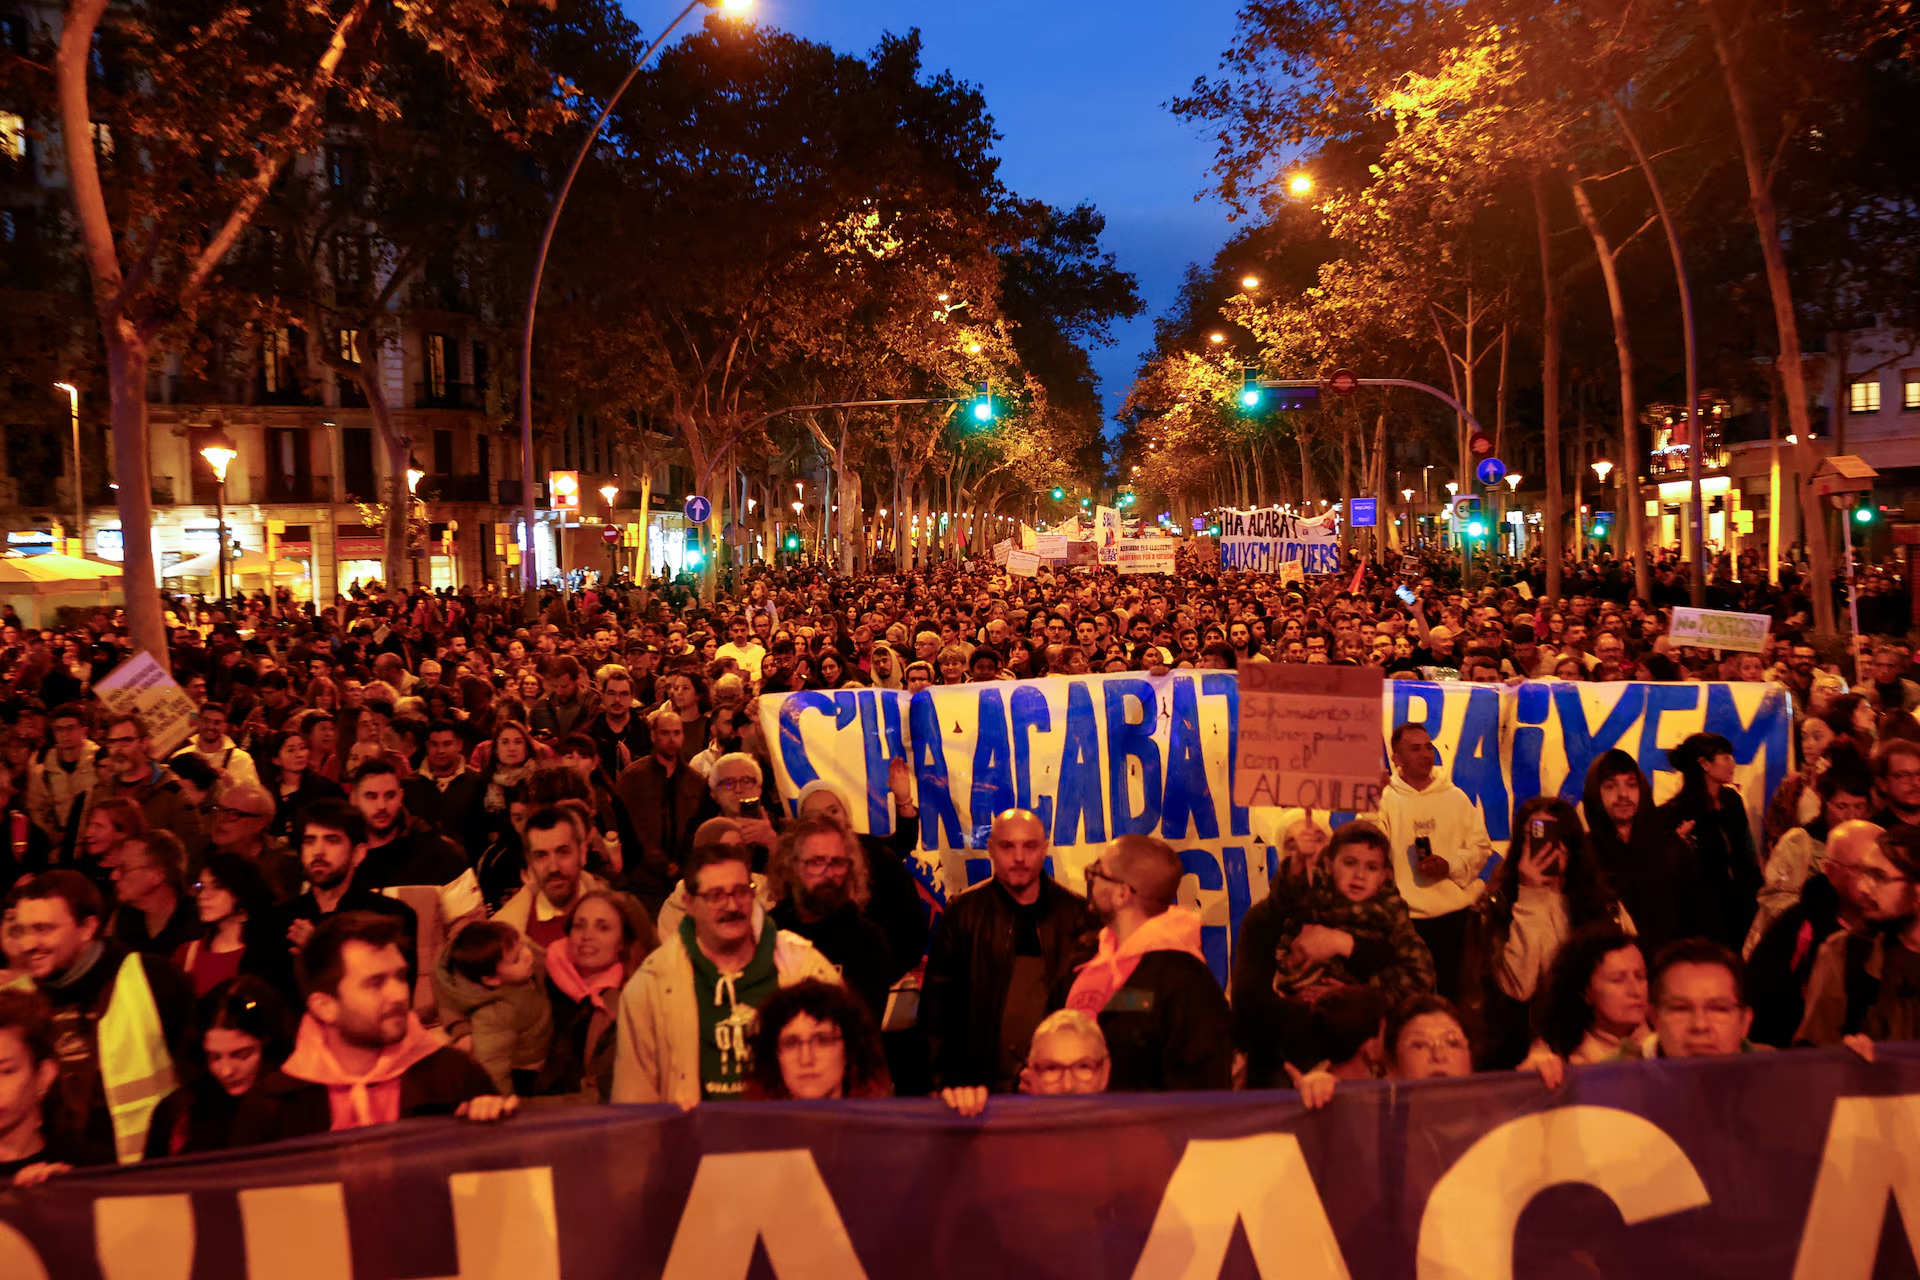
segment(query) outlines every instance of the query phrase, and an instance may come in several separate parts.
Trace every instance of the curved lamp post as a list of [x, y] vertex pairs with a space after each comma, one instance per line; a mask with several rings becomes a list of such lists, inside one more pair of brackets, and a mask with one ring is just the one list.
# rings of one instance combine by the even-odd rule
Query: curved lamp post
[[523, 517], [529, 553], [522, 560], [523, 592], [530, 617], [538, 581], [536, 558], [531, 554], [535, 511], [532, 400], [532, 349], [537, 307], [544, 268], [561, 213], [576, 177], [620, 99], [647, 63], [685, 19], [698, 8], [707, 7], [740, 13], [750, 7], [751, 0], [691, 0], [642, 53], [632, 68], [608, 98], [580, 146], [554, 198], [533, 263], [522, 329], [519, 366], [523, 496]]

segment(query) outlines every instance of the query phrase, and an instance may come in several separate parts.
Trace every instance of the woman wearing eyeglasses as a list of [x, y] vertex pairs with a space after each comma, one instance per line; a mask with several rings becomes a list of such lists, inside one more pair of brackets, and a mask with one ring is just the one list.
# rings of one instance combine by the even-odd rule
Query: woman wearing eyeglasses
[[810, 1100], [851, 1097], [892, 1097], [893, 1091], [874, 1018], [863, 1002], [840, 985], [810, 980], [780, 990], [761, 1005], [751, 1038], [751, 1068], [745, 1096], [751, 1100]]
[[248, 952], [254, 945], [271, 946], [257, 937], [272, 916], [272, 894], [254, 861], [238, 853], [215, 852], [208, 855], [197, 879], [188, 886], [204, 934], [183, 945], [174, 956], [175, 962], [192, 982], [196, 998], [245, 971]]

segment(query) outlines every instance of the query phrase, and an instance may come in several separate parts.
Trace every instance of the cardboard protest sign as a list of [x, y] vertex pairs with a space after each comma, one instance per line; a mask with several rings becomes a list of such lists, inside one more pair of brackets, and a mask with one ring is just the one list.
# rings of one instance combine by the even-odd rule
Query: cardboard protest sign
[[1033, 551], [1011, 551], [1006, 562], [1007, 572], [1013, 576], [1036, 577], [1041, 557]]
[[1742, 652], [1763, 653], [1772, 622], [1770, 615], [1700, 609], [1677, 605], [1673, 609], [1669, 637], [1671, 643]]
[[1240, 700], [1233, 799], [1236, 804], [1368, 811], [1377, 806], [1383, 767], [1382, 705], [1385, 681], [1382, 668], [1250, 662], [1238, 669]]
[[94, 691], [115, 714], [139, 714], [148, 731], [151, 751], [157, 759], [170, 755], [190, 738], [196, 711], [195, 705], [180, 686], [150, 654], [143, 650], [123, 662], [93, 686]]

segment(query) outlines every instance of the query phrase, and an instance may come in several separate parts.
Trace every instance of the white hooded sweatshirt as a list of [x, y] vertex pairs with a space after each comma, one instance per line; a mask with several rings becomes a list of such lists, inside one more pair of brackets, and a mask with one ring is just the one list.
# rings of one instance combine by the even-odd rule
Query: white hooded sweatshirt
[[[1416, 919], [1446, 915], [1468, 906], [1485, 892], [1485, 884], [1476, 877], [1493, 852], [1481, 813], [1463, 790], [1447, 781], [1437, 766], [1426, 788], [1417, 790], [1395, 772], [1375, 818], [1392, 842], [1392, 868], [1398, 890]], [[1411, 852], [1415, 839], [1428, 837], [1433, 853], [1447, 860], [1449, 875], [1432, 881], [1417, 871], [1417, 856]]]

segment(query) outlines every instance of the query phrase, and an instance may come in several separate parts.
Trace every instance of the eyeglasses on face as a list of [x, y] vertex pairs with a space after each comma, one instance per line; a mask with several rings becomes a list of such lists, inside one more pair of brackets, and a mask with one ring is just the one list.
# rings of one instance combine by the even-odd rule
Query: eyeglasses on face
[[804, 1050], [809, 1049], [818, 1054], [841, 1046], [844, 1037], [838, 1028], [824, 1028], [811, 1034], [783, 1033], [777, 1039], [778, 1052], [783, 1056], [800, 1054]]
[[739, 776], [715, 780], [713, 785], [718, 789], [730, 791], [748, 791], [757, 790], [761, 784], [751, 776]]
[[810, 857], [801, 860], [799, 864], [807, 873], [818, 875], [833, 871], [844, 872], [850, 870], [853, 861], [846, 857]]
[[697, 899], [709, 907], [718, 908], [728, 904], [746, 904], [751, 902], [755, 897], [754, 889], [749, 885], [730, 888], [718, 888], [702, 891], [693, 895]]
[[1071, 1062], [1033, 1061], [1028, 1064], [1028, 1069], [1041, 1081], [1051, 1084], [1057, 1083], [1064, 1077], [1070, 1075], [1079, 1084], [1090, 1084], [1095, 1080], [1100, 1069], [1106, 1062], [1106, 1058], [1087, 1058]]

